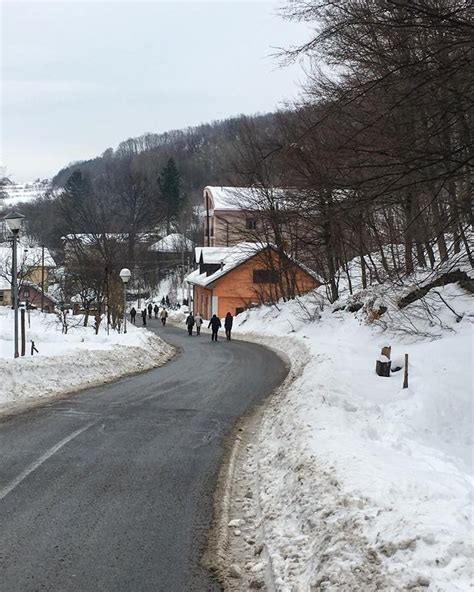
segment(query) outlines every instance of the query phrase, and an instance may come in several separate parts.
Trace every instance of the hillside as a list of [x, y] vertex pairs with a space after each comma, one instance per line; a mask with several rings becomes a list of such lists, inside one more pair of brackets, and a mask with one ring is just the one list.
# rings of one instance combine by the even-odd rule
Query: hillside
[[235, 181], [235, 171], [233, 166], [234, 154], [238, 143], [241, 139], [242, 128], [248, 120], [258, 129], [263, 132], [274, 127], [275, 115], [271, 114], [236, 117], [179, 130], [173, 130], [159, 134], [148, 133], [136, 138], [130, 138], [120, 143], [116, 149], [109, 148], [102, 155], [90, 160], [75, 162], [60, 170], [52, 180], [53, 187], [63, 187], [74, 170], [80, 169], [93, 177], [103, 172], [108, 161], [133, 158], [137, 167], [150, 175], [158, 176], [159, 172], [170, 157], [176, 161], [181, 176], [184, 192], [191, 196], [202, 191], [203, 187], [210, 184], [224, 185]]
[[[269, 403], [257, 434], [246, 446], [243, 462], [237, 468], [239, 498], [231, 509], [229, 522], [231, 553], [245, 557], [248, 572], [241, 574], [247, 583], [268, 576], [279, 592], [298, 590], [352, 591], [398, 590], [468, 591], [472, 583], [472, 418], [473, 414], [472, 375], [474, 304], [472, 293], [457, 282], [433, 288], [422, 298], [401, 309], [398, 304], [404, 296], [426, 283], [426, 271], [418, 270], [402, 284], [389, 282], [362, 290], [355, 284], [352, 297], [347, 290], [335, 304], [329, 304], [323, 288], [293, 301], [245, 312], [234, 319], [237, 334], [271, 346], [291, 360], [294, 379]], [[375, 375], [375, 363], [383, 345], [391, 345], [393, 371], [389, 379]], [[408, 388], [403, 389], [404, 354], [409, 354]], [[253, 545], [265, 550], [255, 557]]]

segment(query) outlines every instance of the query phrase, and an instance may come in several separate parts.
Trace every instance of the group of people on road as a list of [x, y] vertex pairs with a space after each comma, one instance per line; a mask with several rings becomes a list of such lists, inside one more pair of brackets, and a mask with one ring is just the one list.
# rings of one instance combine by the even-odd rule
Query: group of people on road
[[[154, 314], [155, 319], [160, 319], [163, 326], [165, 326], [168, 316], [168, 312], [163, 303], [161, 308], [155, 303], [149, 302], [147, 306], [141, 310], [142, 322], [145, 327], [147, 323], [147, 318], [152, 319]], [[194, 315], [191, 311], [186, 319], [186, 324], [188, 331], [188, 335], [192, 337], [194, 327], [196, 327], [196, 335], [199, 337], [204, 320], [202, 316], [199, 312]], [[218, 332], [222, 325], [220, 318], [215, 313], [210, 320], [208, 326], [211, 330], [211, 340], [217, 342], [218, 338]], [[224, 327], [227, 340], [231, 341], [231, 334], [233, 323], [233, 316], [229, 311], [224, 318]], [[130, 318], [132, 323], [136, 325], [136, 320], [137, 310], [133, 306], [130, 311]], [[163, 297], [162, 301], [167, 302]]]
[[[142, 323], [145, 327], [147, 323], [147, 317], [152, 320], [152, 315], [154, 312], [154, 318], [156, 319], [160, 318], [161, 321], [164, 327], [168, 316], [168, 311], [164, 307], [160, 309], [158, 305], [150, 302], [146, 307], [141, 310]], [[137, 310], [133, 306], [130, 311], [130, 317], [131, 323], [136, 324], [136, 320]]]
[[[191, 311], [186, 319], [186, 322], [189, 336], [193, 336], [193, 330], [195, 324], [196, 326], [196, 335], [200, 336], [201, 327], [203, 323], [203, 316], [198, 312], [195, 316]], [[209, 321], [208, 328], [211, 328], [211, 341], [217, 341], [218, 332], [222, 325], [220, 318], [215, 313]], [[231, 333], [233, 322], [233, 315], [228, 311], [224, 320], [224, 326], [227, 340], [231, 341]]]

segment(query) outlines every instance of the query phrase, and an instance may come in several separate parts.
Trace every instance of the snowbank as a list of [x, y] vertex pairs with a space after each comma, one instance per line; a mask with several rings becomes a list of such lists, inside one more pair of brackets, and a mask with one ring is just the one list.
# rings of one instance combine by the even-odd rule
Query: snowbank
[[[62, 394], [112, 381], [121, 377], [163, 365], [173, 354], [174, 349], [152, 333], [128, 324], [126, 334], [120, 334], [111, 330], [109, 336], [103, 327], [97, 336], [92, 327], [71, 327], [66, 335], [62, 333], [54, 315], [44, 315], [35, 311], [31, 311], [31, 328], [27, 330], [27, 348], [25, 357], [13, 359], [13, 318], [12, 311], [5, 307], [0, 307], [0, 412], [22, 405], [32, 403], [40, 398]], [[40, 354], [30, 355], [30, 340], [34, 341]]]
[[[273, 573], [274, 588], [281, 592], [312, 590], [424, 590], [454, 591], [471, 589], [473, 564], [472, 531], [472, 346], [474, 314], [473, 298], [455, 284], [436, 289], [455, 314], [433, 293], [429, 314], [421, 315], [427, 304], [416, 302], [402, 312], [409, 325], [400, 331], [400, 316], [384, 292], [388, 320], [366, 323], [376, 299], [383, 296], [370, 291], [359, 296], [365, 307], [356, 314], [327, 308], [319, 311], [320, 293], [276, 307], [266, 307], [239, 315], [235, 321], [235, 331], [264, 342], [285, 354], [304, 369], [285, 394], [269, 403], [256, 445], [250, 448], [246, 466], [247, 478], [258, 481], [258, 509], [246, 499], [247, 514], [244, 519], [263, 529], [263, 541]], [[392, 359], [403, 366], [403, 354], [409, 353], [409, 389], [402, 389], [403, 370], [383, 379], [374, 374], [375, 361], [386, 342], [392, 346]], [[302, 354], [301, 344], [306, 346], [307, 355]]]

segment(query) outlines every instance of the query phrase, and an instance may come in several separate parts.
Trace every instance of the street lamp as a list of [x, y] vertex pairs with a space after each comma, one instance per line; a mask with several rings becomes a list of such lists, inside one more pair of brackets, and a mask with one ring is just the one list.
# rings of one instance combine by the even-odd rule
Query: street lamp
[[128, 282], [129, 282], [131, 276], [131, 272], [128, 268], [124, 268], [120, 271], [119, 275], [122, 280], [124, 288], [124, 298], [123, 307], [124, 329], [124, 333], [127, 333], [126, 324], [126, 287]]
[[19, 357], [18, 346], [18, 302], [17, 261], [17, 242], [18, 234], [25, 216], [17, 212], [13, 212], [4, 217], [7, 226], [13, 235], [12, 260], [12, 285], [14, 308], [14, 356], [15, 358]]

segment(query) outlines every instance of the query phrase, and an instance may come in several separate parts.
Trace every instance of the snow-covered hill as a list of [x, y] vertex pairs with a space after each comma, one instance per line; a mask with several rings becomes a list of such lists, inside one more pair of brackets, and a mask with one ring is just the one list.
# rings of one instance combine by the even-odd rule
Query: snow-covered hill
[[0, 207], [7, 209], [18, 204], [32, 201], [44, 195], [50, 188], [50, 183], [47, 179], [42, 181], [10, 183], [4, 186], [4, 189], [7, 194], [7, 197], [0, 201]]
[[[243, 500], [243, 533], [239, 540], [250, 541], [249, 550], [259, 531], [278, 592], [323, 591], [421, 590], [426, 589], [449, 592], [471, 589], [473, 568], [472, 517], [473, 392], [472, 388], [474, 297], [456, 283], [432, 289], [426, 297], [400, 310], [396, 303], [411, 287], [387, 284], [365, 290], [329, 306], [321, 289], [300, 299], [243, 313], [235, 319], [235, 331], [266, 343], [290, 357], [294, 367], [302, 370], [287, 391], [270, 402], [255, 446], [250, 446], [244, 469], [250, 487], [258, 488], [258, 501]], [[375, 374], [375, 363], [383, 345], [392, 345], [392, 365], [403, 368], [386, 379]], [[409, 353], [409, 388], [402, 390], [404, 354]], [[250, 576], [261, 570], [257, 558], [248, 564]], [[356, 312], [348, 312], [355, 301], [362, 307]], [[425, 271], [413, 282], [427, 279]]]

